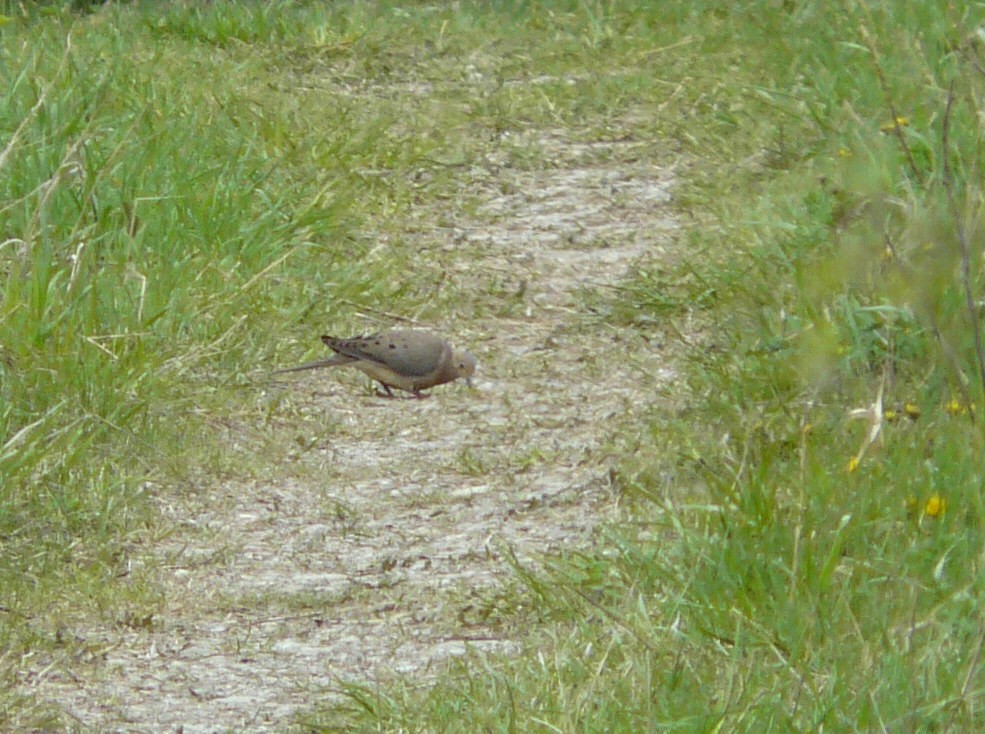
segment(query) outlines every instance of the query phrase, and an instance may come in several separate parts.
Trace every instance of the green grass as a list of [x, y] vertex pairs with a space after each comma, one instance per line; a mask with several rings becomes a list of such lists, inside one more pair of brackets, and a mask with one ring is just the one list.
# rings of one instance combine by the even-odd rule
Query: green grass
[[[305, 716], [310, 729], [329, 731], [976, 731], [982, 727], [982, 530], [983, 368], [974, 334], [981, 329], [981, 124], [985, 46], [976, 36], [985, 8], [944, 3], [712, 3], [667, 1], [655, 4], [574, 2], [440, 5], [229, 3], [112, 6], [83, 15], [63, 6], [6, 3], [0, 43], [0, 657], [79, 655], [85, 645], [60, 633], [76, 617], [140, 626], [159, 602], [152, 581], [127, 565], [128, 546], [155, 540], [154, 492], [162, 483], [197, 492], [241, 459], [222, 455], [222, 422], [264, 406], [245, 396], [253, 371], [295, 355], [322, 323], [347, 324], [362, 306], [418, 315], [485, 314], [491, 303], [441, 284], [397, 277], [422, 257], [400, 238], [419, 201], [464, 196], [447, 167], [477, 160], [482, 136], [563, 125], [590, 137], [615, 130], [653, 141], [654, 157], [682, 161], [674, 197], [684, 222], [680, 262], [644, 270], [616, 306], [617, 316], [645, 331], [699, 325], [701, 346], [690, 353], [677, 410], [662, 406], [638, 435], [618, 437], [629, 522], [608, 530], [600, 551], [556, 559], [543, 575], [516, 568], [527, 598], [501, 602], [539, 623], [517, 658], [461, 660], [433, 687], [348, 688], [348, 699]], [[9, 694], [17, 666], [0, 666], [0, 725], [44, 726], [45, 705]], [[880, 438], [863, 452], [869, 419], [850, 421], [848, 412], [881, 402]], [[510, 165], [537, 168], [538, 152], [517, 145]], [[386, 84], [431, 85], [429, 94], [389, 95]], [[392, 237], [383, 251], [363, 235], [369, 224]], [[454, 86], [470, 82], [469, 63], [482, 74], [466, 100]], [[542, 74], [559, 77], [541, 85], [506, 83]], [[482, 472], [482, 456], [462, 455], [467, 471]]]

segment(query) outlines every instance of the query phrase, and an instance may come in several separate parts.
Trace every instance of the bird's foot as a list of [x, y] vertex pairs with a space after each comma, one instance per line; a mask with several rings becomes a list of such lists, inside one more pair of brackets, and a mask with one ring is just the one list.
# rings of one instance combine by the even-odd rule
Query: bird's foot
[[382, 387], [385, 392], [378, 390], [376, 392], [376, 396], [384, 398], [393, 399], [396, 397], [393, 393], [389, 385], [384, 383], [380, 383]]

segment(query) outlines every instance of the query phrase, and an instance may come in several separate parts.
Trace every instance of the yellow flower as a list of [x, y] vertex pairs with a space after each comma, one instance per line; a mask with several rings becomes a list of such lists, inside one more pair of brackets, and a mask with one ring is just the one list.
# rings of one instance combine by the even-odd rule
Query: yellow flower
[[884, 124], [879, 128], [883, 132], [892, 132], [898, 127], [904, 127], [909, 125], [909, 118], [902, 116], [898, 116], [892, 121]]
[[846, 468], [848, 473], [854, 473], [857, 469], [859, 465], [859, 461], [858, 457], [852, 457], [849, 461]]
[[911, 420], [915, 420], [919, 418], [921, 414], [921, 410], [919, 406], [914, 403], [906, 403], [904, 407], [904, 412]]
[[956, 399], [952, 399], [946, 404], [945, 409], [949, 414], [958, 415], [966, 414], [968, 411], [967, 407]]
[[941, 516], [945, 513], [947, 504], [946, 499], [937, 493], [934, 493], [927, 499], [924, 510], [926, 515], [933, 518], [937, 518]]
[[883, 417], [887, 422], [891, 422], [895, 421], [898, 416], [896, 410], [889, 409], [884, 411]]
[[841, 147], [837, 152], [838, 156], [845, 158], [849, 158], [853, 155], [852, 151], [847, 148]]

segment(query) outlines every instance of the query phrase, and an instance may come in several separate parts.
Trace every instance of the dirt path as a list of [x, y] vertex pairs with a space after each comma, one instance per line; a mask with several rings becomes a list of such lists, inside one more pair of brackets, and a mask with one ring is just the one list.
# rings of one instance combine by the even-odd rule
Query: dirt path
[[522, 560], [591, 543], [596, 524], [611, 516], [619, 499], [610, 486], [606, 439], [674, 375], [658, 345], [585, 309], [581, 291], [616, 285], [640, 259], [660, 258], [673, 224], [667, 207], [669, 175], [647, 160], [644, 146], [631, 142], [572, 143], [562, 130], [533, 139], [550, 165], [539, 171], [517, 171], [494, 161], [471, 185], [486, 193], [478, 215], [446, 215], [452, 226], [425, 234], [438, 247], [449, 278], [503, 302], [501, 317], [448, 324], [444, 330], [478, 353], [481, 367], [476, 391], [459, 385], [436, 389], [431, 400], [382, 400], [366, 395], [360, 374], [328, 371], [306, 373], [267, 388], [292, 391], [308, 417], [297, 432], [320, 436], [293, 457], [299, 470], [276, 482], [231, 483], [192, 497], [161, 498], [161, 509], [174, 520], [175, 532], [145, 552], [144, 562], [159, 565], [166, 594], [165, 610], [151, 624], [84, 632], [90, 648], [103, 650], [99, 662], [76, 672], [61, 664], [34, 676], [29, 684], [38, 697], [57, 702], [82, 728], [107, 732], [264, 732], [286, 727], [295, 713], [325, 699], [340, 680], [374, 681], [399, 672], [428, 676], [440, 662], [467, 649], [511, 650], [513, 632], [489, 602], [511, 577], [501, 551], [510, 546]]

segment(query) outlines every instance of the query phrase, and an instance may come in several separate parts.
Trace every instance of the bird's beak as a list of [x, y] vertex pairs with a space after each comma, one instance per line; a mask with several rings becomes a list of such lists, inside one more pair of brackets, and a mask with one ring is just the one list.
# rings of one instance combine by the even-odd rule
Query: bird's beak
[[469, 388], [473, 388], [473, 382], [471, 376], [467, 377], [466, 378], [466, 383]]

